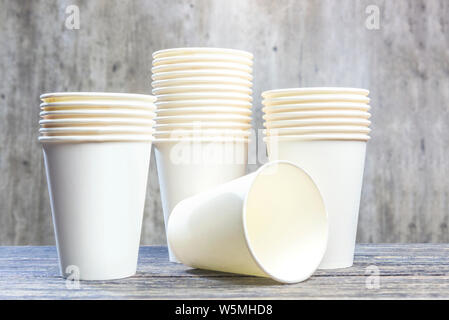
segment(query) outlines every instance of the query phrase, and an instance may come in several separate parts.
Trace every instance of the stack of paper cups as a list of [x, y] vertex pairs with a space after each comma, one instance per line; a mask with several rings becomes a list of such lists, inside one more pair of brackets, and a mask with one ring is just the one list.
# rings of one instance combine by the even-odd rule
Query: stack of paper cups
[[[246, 170], [248, 143], [251, 128], [252, 86], [252, 54], [244, 51], [230, 49], [208, 48], [180, 48], [157, 51], [153, 55], [152, 81], [153, 93], [157, 98], [157, 107], [155, 152], [160, 185], [165, 224], [167, 227], [169, 215], [177, 203], [186, 198], [215, 186], [229, 181], [244, 175]], [[169, 247], [170, 262], [176, 260]]]
[[370, 121], [368, 90], [352, 88], [296, 88], [266, 91], [262, 94], [263, 98], [266, 142], [270, 161], [279, 159], [293, 161], [309, 172], [322, 192], [329, 215], [329, 238], [326, 252], [319, 268], [324, 269], [350, 267], [353, 263], [354, 250], [365, 159], [366, 143], [369, 139]]
[[129, 94], [68, 92], [46, 94], [42, 95], [40, 130], [39, 140], [42, 143], [58, 251], [62, 275], [72, 279], [93, 280], [101, 280], [122, 278], [135, 274], [136, 269], [152, 140], [155, 112], [154, 97], [149, 95]]

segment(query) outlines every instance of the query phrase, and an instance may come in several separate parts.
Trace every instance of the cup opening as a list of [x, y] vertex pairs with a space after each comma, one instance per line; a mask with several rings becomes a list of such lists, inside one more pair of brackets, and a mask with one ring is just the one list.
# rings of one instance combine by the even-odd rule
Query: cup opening
[[245, 236], [249, 250], [259, 267], [270, 277], [278, 281], [286, 283], [295, 283], [307, 279], [318, 267], [324, 255], [327, 243], [328, 231], [328, 225], [327, 214], [321, 193], [310, 176], [302, 169], [293, 163], [285, 161], [275, 161], [267, 164], [260, 168], [245, 199], [243, 213], [243, 221]]

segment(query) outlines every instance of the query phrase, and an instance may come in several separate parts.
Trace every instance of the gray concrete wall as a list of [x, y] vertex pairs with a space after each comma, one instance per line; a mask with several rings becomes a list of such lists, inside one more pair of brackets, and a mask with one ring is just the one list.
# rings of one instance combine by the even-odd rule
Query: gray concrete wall
[[[157, 49], [185, 46], [212, 46], [245, 49], [255, 54], [254, 77], [254, 126], [261, 127], [260, 93], [266, 89], [303, 86], [349, 86], [370, 88], [372, 101], [372, 140], [369, 141], [358, 231], [358, 242], [448, 242], [449, 165], [447, 159], [449, 143], [449, 105], [449, 2], [445, 0], [397, 0], [393, 1], [363, 0], [270, 1], [266, 0], [119, 1], [101, 0], [90, 1], [0, 0], [0, 245], [53, 244], [54, 240], [48, 196], [41, 149], [37, 141], [39, 95], [44, 92], [61, 91], [106, 91], [150, 93], [151, 53]], [[165, 239], [156, 169], [152, 158], [142, 238], [144, 244], [164, 243]], [[65, 29], [65, 7], [76, 3], [80, 9], [81, 24], [79, 30]], [[372, 3], [380, 8], [380, 30], [367, 30], [365, 8]]]

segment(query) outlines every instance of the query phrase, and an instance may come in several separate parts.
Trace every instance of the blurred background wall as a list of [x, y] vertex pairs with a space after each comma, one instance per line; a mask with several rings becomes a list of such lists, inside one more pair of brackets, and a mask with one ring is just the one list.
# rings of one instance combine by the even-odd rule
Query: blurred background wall
[[[41, 148], [37, 141], [39, 95], [44, 92], [65, 91], [100, 91], [150, 93], [151, 53], [162, 48], [189, 46], [211, 46], [243, 49], [254, 53], [254, 126], [262, 128], [260, 93], [267, 89], [304, 86], [344, 86], [368, 88], [371, 92], [372, 132], [368, 147], [358, 230], [358, 242], [449, 242], [449, 204], [449, 112], [449, 2], [445, 0], [398, 0], [392, 1], [370, 0], [289, 0], [202, 0], [176, 1], [172, 0], [124, 1], [98, 0], [92, 1], [0, 0], [0, 245], [42, 245], [54, 243], [51, 215]], [[163, 244], [165, 239], [157, 174], [153, 157], [151, 166], [142, 237], [142, 244]], [[80, 8], [80, 30], [70, 30], [65, 27], [66, 7], [73, 4]], [[368, 29], [366, 7], [376, 5], [380, 11], [379, 29]], [[249, 171], [255, 170], [258, 165], [250, 165]]]

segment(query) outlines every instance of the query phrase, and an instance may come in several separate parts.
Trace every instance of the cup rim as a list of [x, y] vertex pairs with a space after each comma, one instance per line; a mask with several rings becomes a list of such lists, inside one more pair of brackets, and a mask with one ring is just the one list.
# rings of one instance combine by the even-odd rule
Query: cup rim
[[220, 83], [227, 84], [232, 83], [232, 84], [244, 86], [250, 88], [252, 87], [252, 81], [239, 78], [232, 77], [226, 76], [205, 76], [201, 77], [185, 77], [181, 78], [169, 79], [156, 80], [152, 81], [152, 87], [157, 88], [161, 86], [167, 86], [167, 84], [177, 83], [181, 83], [198, 84], [209, 84]]
[[227, 99], [241, 101], [239, 100], [252, 102], [253, 99], [251, 95], [247, 94], [234, 92], [230, 93], [226, 92], [214, 91], [204, 92], [180, 93], [176, 93], [166, 94], [157, 95], [158, 103], [163, 102], [185, 100], [191, 100], [212, 99], [210, 98], [217, 99]]
[[213, 137], [195, 138], [155, 138], [154, 143], [156, 145], [159, 143], [167, 143], [188, 142], [231, 142], [244, 143], [248, 143], [250, 142], [250, 138], [246, 137], [245, 138], [239, 137], [215, 137], [211, 136]]
[[153, 134], [156, 138], [159, 136], [164, 136], [172, 134], [176, 135], [177, 133], [180, 135], [185, 134], [185, 137], [190, 137], [194, 138], [199, 137], [216, 136], [218, 137], [223, 136], [249, 137], [252, 133], [248, 130], [228, 129], [213, 129], [207, 130], [209, 129], [196, 130], [180, 129], [176, 130], [169, 130], [163, 131], [159, 130], [154, 132]]
[[137, 118], [139, 117], [131, 118], [124, 118], [116, 117], [104, 118], [100, 117], [96, 118], [92, 117], [90, 118], [77, 118], [41, 119], [39, 121], [39, 125], [48, 125], [55, 124], [59, 127], [63, 127], [71, 124], [101, 124], [99, 125], [105, 124], [110, 125], [123, 124], [125, 123], [130, 125], [141, 126], [149, 126], [154, 127], [155, 123], [154, 119], [145, 118]]
[[76, 101], [52, 102], [43, 102], [39, 105], [41, 109], [48, 108], [96, 108], [107, 107], [112, 108], [135, 109], [144, 109], [152, 110], [156, 109], [156, 105], [153, 103], [147, 103], [138, 101], [114, 100], [109, 101], [101, 100], [80, 100]]
[[[254, 261], [263, 272], [273, 279], [282, 283], [297, 283], [307, 279], [317, 270], [322, 259], [318, 259], [316, 264], [311, 272], [303, 274], [294, 279], [288, 279], [269, 271], [260, 260], [252, 248], [247, 225], [247, 206], [250, 192], [247, 192], [243, 202], [243, 213], [241, 216], [245, 241], [245, 244]], [[282, 160], [276, 160], [267, 163], [260, 167], [256, 172], [250, 183], [249, 190], [251, 190], [257, 178], [266, 168], [274, 165], [285, 164], [295, 167], [304, 173], [314, 186], [318, 194], [321, 201], [321, 205], [324, 210], [324, 214], [327, 222], [329, 219], [327, 208], [324, 199], [323, 194], [319, 187], [313, 178], [305, 169], [290, 161]], [[324, 256], [326, 249], [326, 245], [324, 245], [320, 253], [321, 258]], [[323, 239], [324, 243], [327, 243], [328, 239], [328, 228], [326, 228], [326, 232], [325, 239]]]
[[162, 57], [175, 56], [179, 55], [179, 53], [196, 54], [208, 53], [209, 54], [221, 54], [230, 55], [243, 56], [253, 60], [253, 54], [247, 51], [242, 50], [238, 49], [225, 48], [213, 47], [178, 47], [174, 48], [164, 49], [158, 50], [152, 53], [152, 58], [154, 59]]
[[202, 76], [212, 76], [216, 75], [223, 76], [227, 76], [233, 78], [239, 78], [251, 81], [253, 80], [252, 74], [248, 72], [226, 69], [215, 69], [202, 69], [186, 71], [178, 71], [158, 72], [152, 74], [152, 81], [161, 80], [176, 79], [180, 78]]
[[251, 122], [252, 118], [251, 116], [232, 114], [225, 115], [223, 114], [218, 114], [204, 115], [198, 114], [200, 115], [184, 115], [166, 116], [156, 117], [155, 120], [157, 123], [161, 123], [158, 121], [167, 121], [180, 122], [184, 121], [191, 122], [195, 121], [200, 122], [206, 120], [215, 120], [222, 121], [233, 120], [237, 122], [247, 122], [245, 121]]
[[89, 126], [79, 127], [73, 126], [75, 127], [43, 127], [39, 128], [39, 133], [43, 133], [74, 132], [137, 132], [154, 133], [155, 129], [153, 127], [133, 126]]
[[153, 59], [152, 66], [163, 65], [174, 63], [181, 63], [185, 61], [208, 61], [206, 62], [213, 61], [221, 61], [241, 63], [251, 66], [253, 65], [252, 59], [243, 56], [215, 53], [217, 54], [211, 54], [203, 53], [205, 54], [185, 55], [179, 55], [163, 57]]
[[279, 96], [279, 97], [283, 96], [284, 97], [297, 94], [299, 95], [320, 94], [334, 94], [332, 93], [341, 94], [348, 93], [361, 95], [365, 96], [369, 96], [369, 90], [361, 88], [349, 87], [301, 87], [299, 88], [293, 88], [275, 89], [269, 90], [262, 92], [261, 96], [264, 98], [273, 97]]
[[212, 105], [217, 106], [240, 106], [250, 108], [253, 106], [252, 102], [250, 101], [231, 99], [198, 99], [194, 100], [186, 100], [166, 101], [156, 102], [157, 107], [158, 109], [163, 108], [177, 108], [185, 106], [199, 107], [202, 106], [208, 106]]
[[358, 103], [353, 103], [350, 102], [346, 103], [311, 103], [284, 105], [280, 105], [266, 106], [261, 109], [265, 113], [276, 113], [298, 111], [304, 111], [308, 110], [312, 111], [319, 110], [360, 110], [368, 112], [371, 108], [370, 104]]
[[52, 92], [50, 93], [45, 93], [40, 95], [40, 99], [44, 101], [47, 99], [53, 99], [69, 97], [80, 97], [105, 98], [105, 99], [109, 98], [116, 99], [141, 100], [153, 102], [157, 99], [154, 96], [145, 94], [129, 93], [123, 93], [101, 92]]
[[263, 132], [264, 135], [277, 136], [276, 134], [268, 134], [268, 133], [277, 131], [282, 135], [290, 135], [289, 132], [293, 132], [293, 135], [298, 135], [294, 132], [315, 133], [321, 133], [325, 134], [332, 133], [362, 133], [367, 134], [371, 132], [371, 130], [369, 127], [361, 126], [308, 126], [306, 127], [301, 127], [297, 128], [293, 127], [288, 128], [284, 128], [264, 129]]
[[194, 114], [212, 114], [216, 113], [235, 114], [240, 114], [251, 115], [253, 111], [249, 108], [237, 107], [233, 107], [227, 106], [229, 107], [217, 106], [210, 106], [208, 107], [191, 107], [169, 108], [161, 108], [155, 111], [157, 115], [165, 113], [169, 113], [171, 112], [180, 115], [179, 113]]
[[39, 136], [38, 141], [42, 143], [71, 143], [80, 142], [78, 143], [87, 142], [119, 142], [123, 141], [136, 142], [151, 142], [156, 139], [151, 135], [144, 135], [95, 135], [75, 136], [77, 135], [71, 136]]
[[175, 123], [170, 123], [160, 124], [156, 123], [154, 127], [157, 131], [158, 128], [197, 128], [201, 129], [216, 128], [237, 128], [245, 130], [246, 129], [251, 129], [252, 127], [251, 123], [236, 122], [230, 121], [226, 122], [226, 121], [219, 122], [215, 121], [210, 122], [202, 121], [196, 121], [198, 122]]
[[370, 136], [367, 134], [305, 134], [303, 135], [294, 135], [272, 136], [265, 136], [263, 139], [264, 142], [267, 143], [271, 140], [286, 141], [309, 141], [330, 140], [336, 140], [341, 141], [345, 140], [356, 141], [366, 141], [370, 140]]
[[156, 73], [172, 71], [192, 70], [211, 69], [222, 69], [237, 70], [252, 73], [252, 67], [245, 64], [234, 62], [217, 61], [211, 62], [202, 62], [199, 61], [195, 62], [184, 62], [158, 65], [151, 68], [151, 73]]
[[57, 116], [81, 116], [85, 115], [112, 116], [124, 116], [148, 118], [152, 118], [156, 117], [156, 112], [150, 111], [151, 110], [146, 111], [134, 109], [90, 109], [86, 110], [82, 109], [66, 109], [64, 110], [46, 110], [40, 111], [39, 115], [40, 117]]
[[299, 126], [300, 127], [304, 126], [319, 125], [356, 125], [367, 126], [371, 125], [371, 121], [366, 119], [360, 118], [342, 118], [336, 117], [334, 118], [327, 118], [305, 119], [292, 119], [269, 121], [265, 121], [263, 124], [264, 127], [269, 128], [286, 128]]
[[196, 85], [172, 86], [153, 88], [152, 92], [155, 96], [162, 94], [187, 93], [192, 93], [223, 92], [227, 92], [231, 93], [236, 92], [245, 94], [252, 95], [252, 89], [245, 86], [231, 85], [222, 84], [218, 85], [211, 84], [207, 85], [208, 84]]
[[264, 114], [262, 118], [268, 122], [273, 121], [286, 119], [285, 120], [303, 119], [318, 118], [328, 117], [331, 118], [333, 117], [340, 118], [342, 117], [345, 118], [357, 118], [368, 119], [372, 116], [369, 112], [363, 111], [358, 111], [334, 110], [328, 111], [323, 110], [319, 111], [285, 112], [276, 113]]
[[321, 102], [325, 101], [330, 102], [353, 102], [364, 103], [368, 104], [370, 102], [370, 98], [360, 95], [336, 95], [326, 94], [320, 95], [309, 95], [295, 96], [283, 97], [268, 99], [264, 99], [261, 103], [265, 106], [272, 106], [286, 104], [300, 104], [303, 102]]

